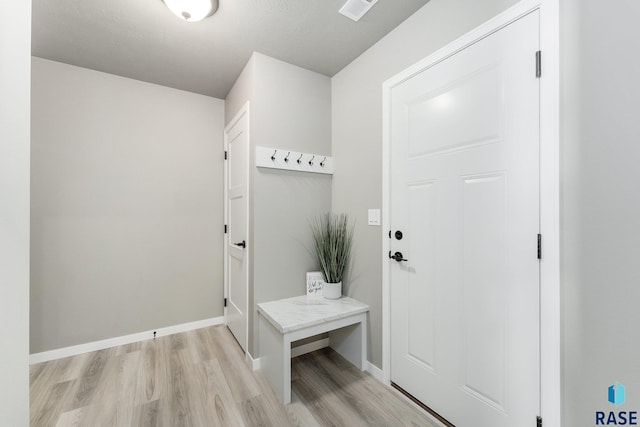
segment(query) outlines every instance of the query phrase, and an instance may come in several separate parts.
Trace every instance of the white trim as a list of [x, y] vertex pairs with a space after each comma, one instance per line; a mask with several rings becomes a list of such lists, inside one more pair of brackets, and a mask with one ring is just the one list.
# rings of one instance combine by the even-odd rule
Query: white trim
[[540, 81], [540, 90], [541, 126], [540, 130], [541, 146], [540, 156], [541, 168], [540, 182], [541, 200], [541, 232], [543, 236], [542, 245], [540, 304], [541, 335], [540, 339], [541, 353], [540, 359], [541, 381], [541, 415], [546, 426], [560, 427], [561, 423], [561, 321], [560, 288], [560, 118], [560, 110], [559, 9], [559, 0], [542, 0], [540, 8], [540, 39], [543, 69]]
[[[430, 68], [454, 55], [481, 40], [498, 31], [513, 22], [535, 10], [540, 9], [541, 2], [547, 0], [522, 0], [522, 1], [457, 39], [382, 83], [384, 92], [388, 92], [395, 86], [413, 77], [423, 71]], [[384, 109], [388, 108], [385, 104]], [[385, 132], [384, 136], [388, 136]]]
[[[223, 159], [223, 220], [224, 222], [223, 227], [228, 227], [228, 153], [229, 146], [228, 148], [227, 125], [223, 132], [223, 152], [224, 150]], [[225, 323], [226, 325], [228, 320], [227, 315], [227, 306], [224, 302], [228, 297], [228, 231], [227, 229], [223, 236], [223, 314]], [[237, 121], [237, 116], [231, 121], [233, 122]]]
[[44, 352], [31, 354], [29, 357], [29, 365], [34, 364], [100, 350], [141, 341], [153, 338], [153, 333], [156, 332], [156, 337], [160, 337], [188, 331], [216, 325], [224, 324], [224, 316], [212, 318], [160, 328], [138, 333], [91, 342]]
[[543, 258], [541, 262], [540, 316], [541, 384], [541, 414], [547, 426], [561, 426], [561, 345], [560, 328], [561, 310], [560, 305], [559, 182], [559, 0], [523, 0], [512, 7], [383, 83], [383, 132], [382, 175], [383, 203], [382, 249], [383, 335], [383, 382], [390, 385], [390, 271], [387, 256], [390, 246], [387, 234], [391, 227], [389, 215], [390, 203], [390, 101], [392, 88], [422, 71], [440, 62], [534, 10], [540, 10], [540, 48], [543, 53], [543, 73], [540, 82], [540, 222], [540, 226], [543, 237]]
[[[249, 240], [250, 232], [250, 213], [249, 202], [251, 182], [250, 181], [251, 177], [250, 173], [251, 167], [251, 138], [250, 101], [248, 100], [240, 109], [229, 123], [224, 130], [224, 150], [227, 154], [229, 150], [228, 135], [229, 131], [240, 119], [245, 114], [247, 118], [247, 138], [246, 179], [246, 197], [247, 201], [246, 222], [246, 239], [248, 246], [253, 243]], [[240, 343], [249, 358], [250, 357], [248, 344], [249, 338], [249, 324], [252, 319], [249, 315], [253, 310], [249, 306], [249, 280], [250, 250], [245, 250], [245, 257], [246, 278], [245, 289], [246, 298], [245, 307], [246, 325], [244, 345]], [[229, 294], [228, 249], [229, 244], [228, 240], [229, 236], [229, 232], [224, 234], [223, 262], [224, 278], [223, 294], [224, 298], [228, 298]], [[228, 160], [224, 160], [224, 202], [224, 223], [228, 226]], [[226, 324], [227, 322], [227, 306], [224, 309], [224, 318]]]
[[367, 361], [366, 368], [365, 370], [371, 374], [375, 379], [384, 384], [385, 383], [384, 378], [384, 374], [383, 370], [374, 365], [369, 361]]
[[323, 348], [329, 347], [329, 338], [324, 338], [295, 347], [291, 347], [291, 359]]
[[390, 206], [390, 196], [391, 192], [390, 183], [390, 167], [391, 163], [390, 158], [391, 141], [390, 133], [391, 107], [390, 109], [391, 97], [391, 85], [388, 80], [383, 83], [383, 102], [382, 133], [382, 200], [381, 209], [382, 225], [381, 229], [382, 239], [381, 263], [382, 267], [382, 360], [383, 381], [385, 385], [390, 385], [391, 381], [390, 376], [391, 371], [390, 366], [391, 360], [390, 329], [391, 325], [390, 312], [390, 268], [388, 258], [388, 254], [390, 250], [390, 244], [387, 233], [391, 231], [391, 222], [389, 214]]
[[250, 352], [246, 352], [245, 355], [245, 361], [247, 365], [251, 371], [256, 371], [260, 370], [261, 366], [261, 359], [259, 358], [255, 359], [248, 353]]

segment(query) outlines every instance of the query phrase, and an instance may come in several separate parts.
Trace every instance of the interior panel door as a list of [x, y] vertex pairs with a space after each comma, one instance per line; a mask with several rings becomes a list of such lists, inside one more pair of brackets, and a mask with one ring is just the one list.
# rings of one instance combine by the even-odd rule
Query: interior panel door
[[247, 348], [248, 302], [248, 176], [249, 152], [249, 113], [247, 104], [225, 130], [225, 139], [227, 147], [227, 186], [226, 215], [228, 228], [227, 232], [226, 251], [227, 255], [226, 264], [227, 296], [227, 325], [245, 352]]

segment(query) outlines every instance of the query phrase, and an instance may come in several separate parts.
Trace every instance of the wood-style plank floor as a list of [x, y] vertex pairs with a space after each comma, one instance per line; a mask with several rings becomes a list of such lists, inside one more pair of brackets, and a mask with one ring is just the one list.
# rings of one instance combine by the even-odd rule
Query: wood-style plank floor
[[31, 426], [167, 426], [412, 426], [436, 426], [426, 416], [368, 374], [358, 370], [331, 349], [324, 349], [292, 359], [292, 403], [285, 406], [281, 404], [261, 374], [251, 372], [244, 362], [244, 354], [225, 326], [216, 326], [33, 365], [30, 369]]

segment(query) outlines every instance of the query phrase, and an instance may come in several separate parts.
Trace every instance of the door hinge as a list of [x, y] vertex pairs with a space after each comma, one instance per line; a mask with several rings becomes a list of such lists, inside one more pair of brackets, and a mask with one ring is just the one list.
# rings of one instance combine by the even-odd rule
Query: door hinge
[[542, 237], [541, 234], [538, 234], [537, 237], [537, 257], [540, 261], [542, 257], [542, 250], [541, 241]]
[[536, 421], [536, 427], [542, 427], [543, 425], [542, 418], [541, 416], [537, 416]]
[[227, 234], [228, 232], [228, 226], [226, 223], [224, 226], [224, 234]]
[[542, 62], [541, 55], [541, 51], [536, 51], [535, 55], [536, 59], [536, 78], [540, 78], [541, 77], [542, 69], [542, 65], [541, 60]]
[[227, 298], [224, 298], [224, 307], [227, 307]]
[[228, 158], [228, 153], [225, 149], [224, 154], [224, 160], [227, 160]]

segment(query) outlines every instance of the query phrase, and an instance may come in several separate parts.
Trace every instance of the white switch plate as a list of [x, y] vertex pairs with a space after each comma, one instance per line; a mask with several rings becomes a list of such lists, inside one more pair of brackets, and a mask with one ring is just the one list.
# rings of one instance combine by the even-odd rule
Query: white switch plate
[[368, 225], [378, 226], [381, 225], [381, 213], [380, 209], [368, 209]]

